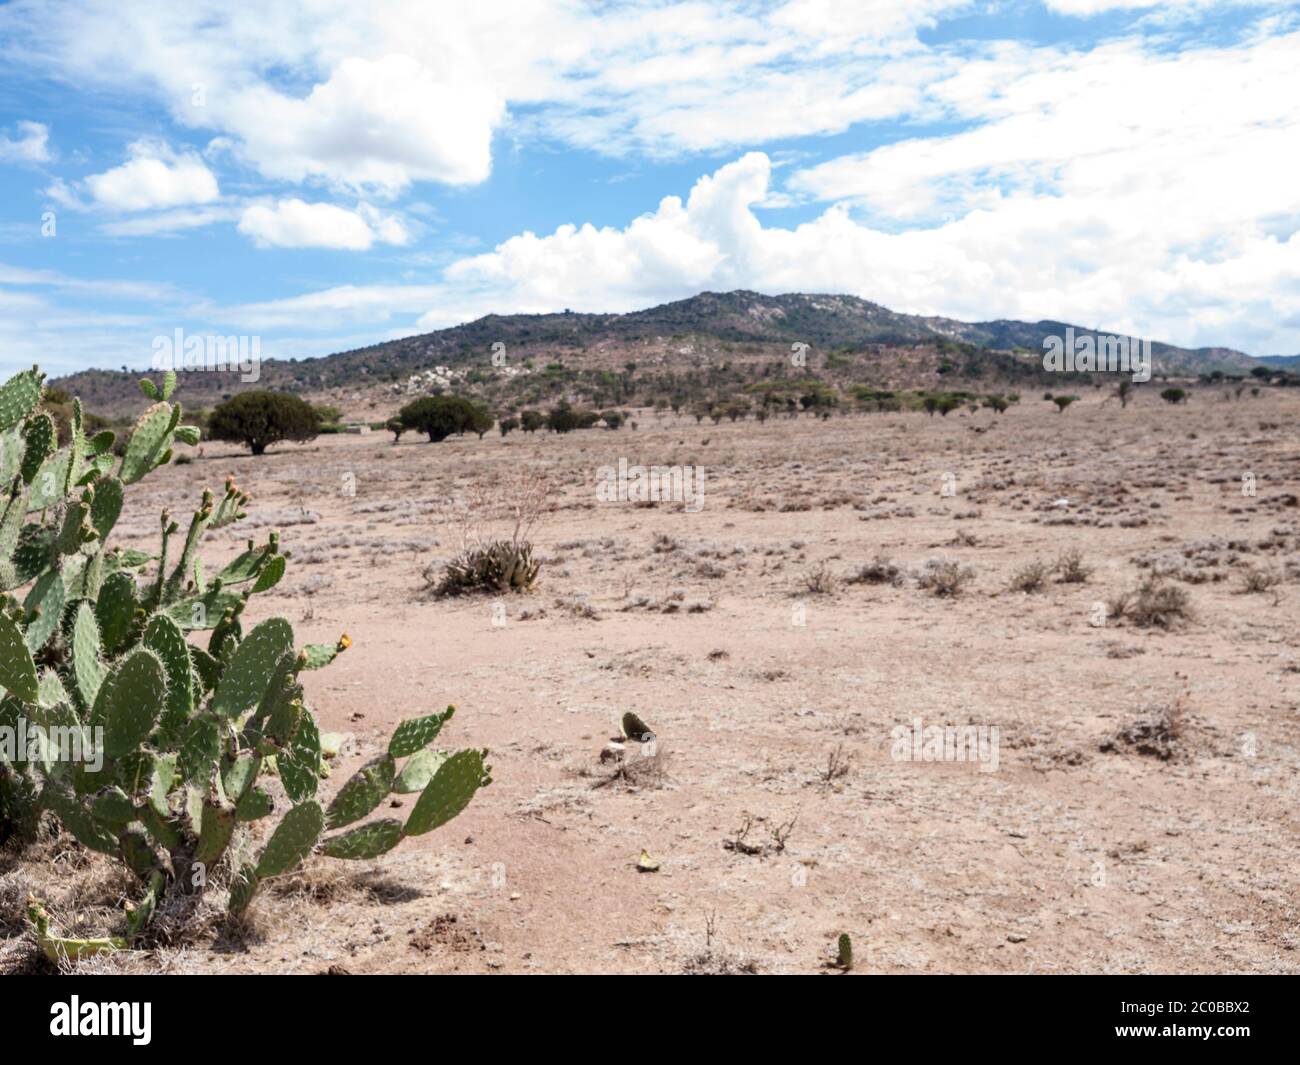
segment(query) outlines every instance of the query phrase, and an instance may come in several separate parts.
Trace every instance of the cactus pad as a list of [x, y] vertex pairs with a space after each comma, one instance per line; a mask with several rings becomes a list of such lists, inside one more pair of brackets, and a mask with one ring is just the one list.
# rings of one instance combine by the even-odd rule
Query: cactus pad
[[455, 714], [455, 706], [448, 706], [445, 711], [401, 722], [394, 731], [389, 744], [389, 754], [396, 758], [412, 755], [424, 748], [436, 738], [444, 725]]
[[396, 772], [396, 764], [392, 754], [385, 754], [365, 765], [346, 782], [329, 805], [327, 823], [329, 828], [338, 828], [361, 819], [374, 810], [390, 792]]
[[257, 705], [264, 695], [277, 663], [293, 647], [293, 632], [288, 622], [281, 618], [273, 618], [259, 624], [238, 646], [218, 685], [211, 704], [213, 712], [233, 718]]
[[119, 758], [137, 748], [152, 732], [161, 714], [166, 693], [165, 673], [159, 658], [151, 651], [141, 648], [124, 657], [102, 684], [91, 715], [91, 725], [104, 727], [103, 753], [110, 759]]
[[325, 839], [320, 848], [320, 854], [333, 858], [358, 860], [375, 858], [394, 848], [404, 836], [402, 823], [394, 819], [383, 819]]
[[295, 806], [287, 812], [265, 847], [256, 868], [257, 876], [261, 878], [279, 875], [297, 867], [316, 845], [324, 828], [324, 813], [316, 801], [307, 801]]
[[19, 627], [7, 614], [0, 612], [0, 686], [25, 702], [36, 703], [39, 696], [39, 683], [35, 664]]
[[406, 823], [405, 834], [412, 836], [421, 835], [439, 827], [459, 814], [470, 802], [478, 788], [487, 782], [486, 770], [483, 761], [484, 752], [476, 750], [463, 750], [455, 753], [444, 762], [421, 794]]

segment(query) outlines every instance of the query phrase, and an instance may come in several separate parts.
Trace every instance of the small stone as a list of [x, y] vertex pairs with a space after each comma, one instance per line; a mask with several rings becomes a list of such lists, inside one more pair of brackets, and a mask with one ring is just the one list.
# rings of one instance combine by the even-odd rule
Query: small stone
[[1012, 943], [1020, 943], [1026, 941], [1027, 937], [1024, 933], [1013, 932], [1008, 934], [1007, 940]]

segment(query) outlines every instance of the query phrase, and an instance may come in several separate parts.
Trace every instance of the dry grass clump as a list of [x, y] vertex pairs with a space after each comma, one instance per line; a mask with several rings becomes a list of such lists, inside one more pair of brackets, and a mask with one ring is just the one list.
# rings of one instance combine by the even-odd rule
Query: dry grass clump
[[1250, 568], [1244, 572], [1240, 591], [1244, 594], [1260, 594], [1266, 592], [1283, 583], [1283, 575], [1277, 572], [1254, 568]]
[[886, 556], [876, 555], [871, 561], [860, 565], [857, 570], [846, 578], [848, 583], [887, 584], [897, 587], [903, 585], [904, 577], [903, 570]]
[[1141, 755], [1155, 757], [1163, 761], [1169, 761], [1183, 754], [1186, 737], [1186, 710], [1187, 694], [1183, 693], [1167, 706], [1149, 708], [1129, 724], [1102, 741], [1099, 749], [1104, 752], [1115, 753], [1128, 750]]
[[1107, 605], [1108, 614], [1118, 620], [1127, 619], [1138, 627], [1170, 630], [1191, 619], [1190, 595], [1183, 588], [1165, 583], [1161, 578], [1153, 575], [1147, 577], [1136, 591], [1126, 591], [1111, 599]]
[[1010, 590], [1028, 594], [1040, 592], [1045, 589], [1052, 567], [1040, 560], [1034, 560], [1021, 568], [1012, 576], [1009, 586]]
[[1060, 554], [1054, 567], [1058, 583], [1086, 583], [1093, 572], [1092, 568], [1083, 561], [1081, 553], [1076, 549], [1070, 549]]
[[972, 567], [960, 565], [957, 561], [946, 559], [929, 559], [917, 575], [917, 586], [940, 598], [956, 598], [961, 594], [966, 584], [974, 578], [975, 572]]
[[801, 589], [804, 594], [819, 596], [825, 596], [832, 595], [838, 590], [839, 580], [827, 563], [823, 562], [814, 569], [807, 572], [801, 577]]

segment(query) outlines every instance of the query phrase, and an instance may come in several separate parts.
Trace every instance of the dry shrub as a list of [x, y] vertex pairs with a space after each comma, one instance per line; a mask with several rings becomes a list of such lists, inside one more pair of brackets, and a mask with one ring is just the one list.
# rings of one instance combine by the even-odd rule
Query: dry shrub
[[1250, 568], [1243, 573], [1241, 592], [1245, 594], [1260, 594], [1266, 592], [1283, 583], [1283, 577], [1280, 573], [1254, 568]]
[[1069, 549], [1061, 554], [1058, 558], [1054, 568], [1057, 574], [1057, 583], [1086, 583], [1093, 572], [1092, 568], [1084, 563], [1080, 552], [1076, 549]]
[[1040, 592], [1045, 589], [1051, 569], [1047, 564], [1039, 560], [1034, 560], [1024, 566], [1013, 575], [1010, 582], [1010, 590], [1028, 594]]
[[1168, 761], [1182, 755], [1186, 737], [1186, 710], [1187, 694], [1183, 693], [1167, 706], [1149, 708], [1125, 727], [1103, 740], [1100, 746], [1100, 751], [1114, 753], [1128, 749], [1140, 755], [1156, 757], [1163, 761]]
[[1191, 619], [1190, 597], [1184, 588], [1166, 583], [1160, 578], [1153, 575], [1146, 578], [1136, 591], [1122, 593], [1108, 602], [1108, 612], [1118, 620], [1126, 618], [1138, 627], [1147, 628], [1157, 627], [1166, 630], [1172, 629]]
[[838, 590], [838, 579], [827, 563], [823, 562], [816, 568], [804, 574], [801, 580], [802, 591], [806, 594], [819, 596], [832, 595]]
[[891, 561], [888, 557], [876, 555], [871, 561], [860, 565], [856, 571], [847, 578], [848, 583], [887, 584], [897, 587], [903, 583], [904, 577], [902, 569]]
[[437, 506], [438, 520], [460, 544], [459, 554], [440, 571], [436, 566], [426, 567], [422, 575], [436, 596], [451, 596], [480, 592], [494, 594], [531, 591], [542, 565], [534, 558], [529, 537], [533, 529], [554, 510], [555, 483], [543, 472], [521, 468], [492, 478], [472, 481], [461, 493], [441, 500]]
[[974, 568], [961, 566], [957, 561], [945, 559], [931, 559], [926, 562], [917, 577], [918, 586], [939, 598], [955, 598], [959, 596], [968, 582], [975, 577]]

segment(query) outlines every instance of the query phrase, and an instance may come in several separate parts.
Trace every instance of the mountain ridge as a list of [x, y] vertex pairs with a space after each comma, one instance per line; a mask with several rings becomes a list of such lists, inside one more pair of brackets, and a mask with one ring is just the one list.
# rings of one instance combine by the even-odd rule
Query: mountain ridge
[[[493, 350], [503, 352], [515, 364], [536, 360], [618, 370], [631, 363], [668, 370], [702, 369], [729, 357], [743, 358], [756, 345], [769, 357], [777, 348], [807, 343], [813, 353], [933, 347], [941, 352], [955, 345], [968, 345], [995, 354], [1013, 353], [1029, 373], [1042, 354], [1044, 338], [1073, 329], [1077, 337], [1116, 335], [1045, 318], [1033, 323], [1008, 318], [969, 323], [947, 317], [904, 314], [857, 296], [820, 293], [789, 293], [771, 296], [748, 290], [704, 293], [634, 311], [491, 315], [442, 329], [322, 356], [294, 359], [263, 359], [258, 383], [241, 385], [234, 374], [182, 373], [189, 404], [207, 405], [249, 387], [284, 389], [308, 395], [394, 384], [437, 367], [488, 365]], [[1153, 340], [1152, 352], [1156, 375], [1193, 376], [1214, 372], [1243, 375], [1259, 365], [1288, 365], [1225, 347], [1189, 349]], [[114, 415], [127, 404], [138, 406], [138, 379], [148, 372], [87, 370], [60, 378], [54, 384], [82, 397], [90, 408]]]

